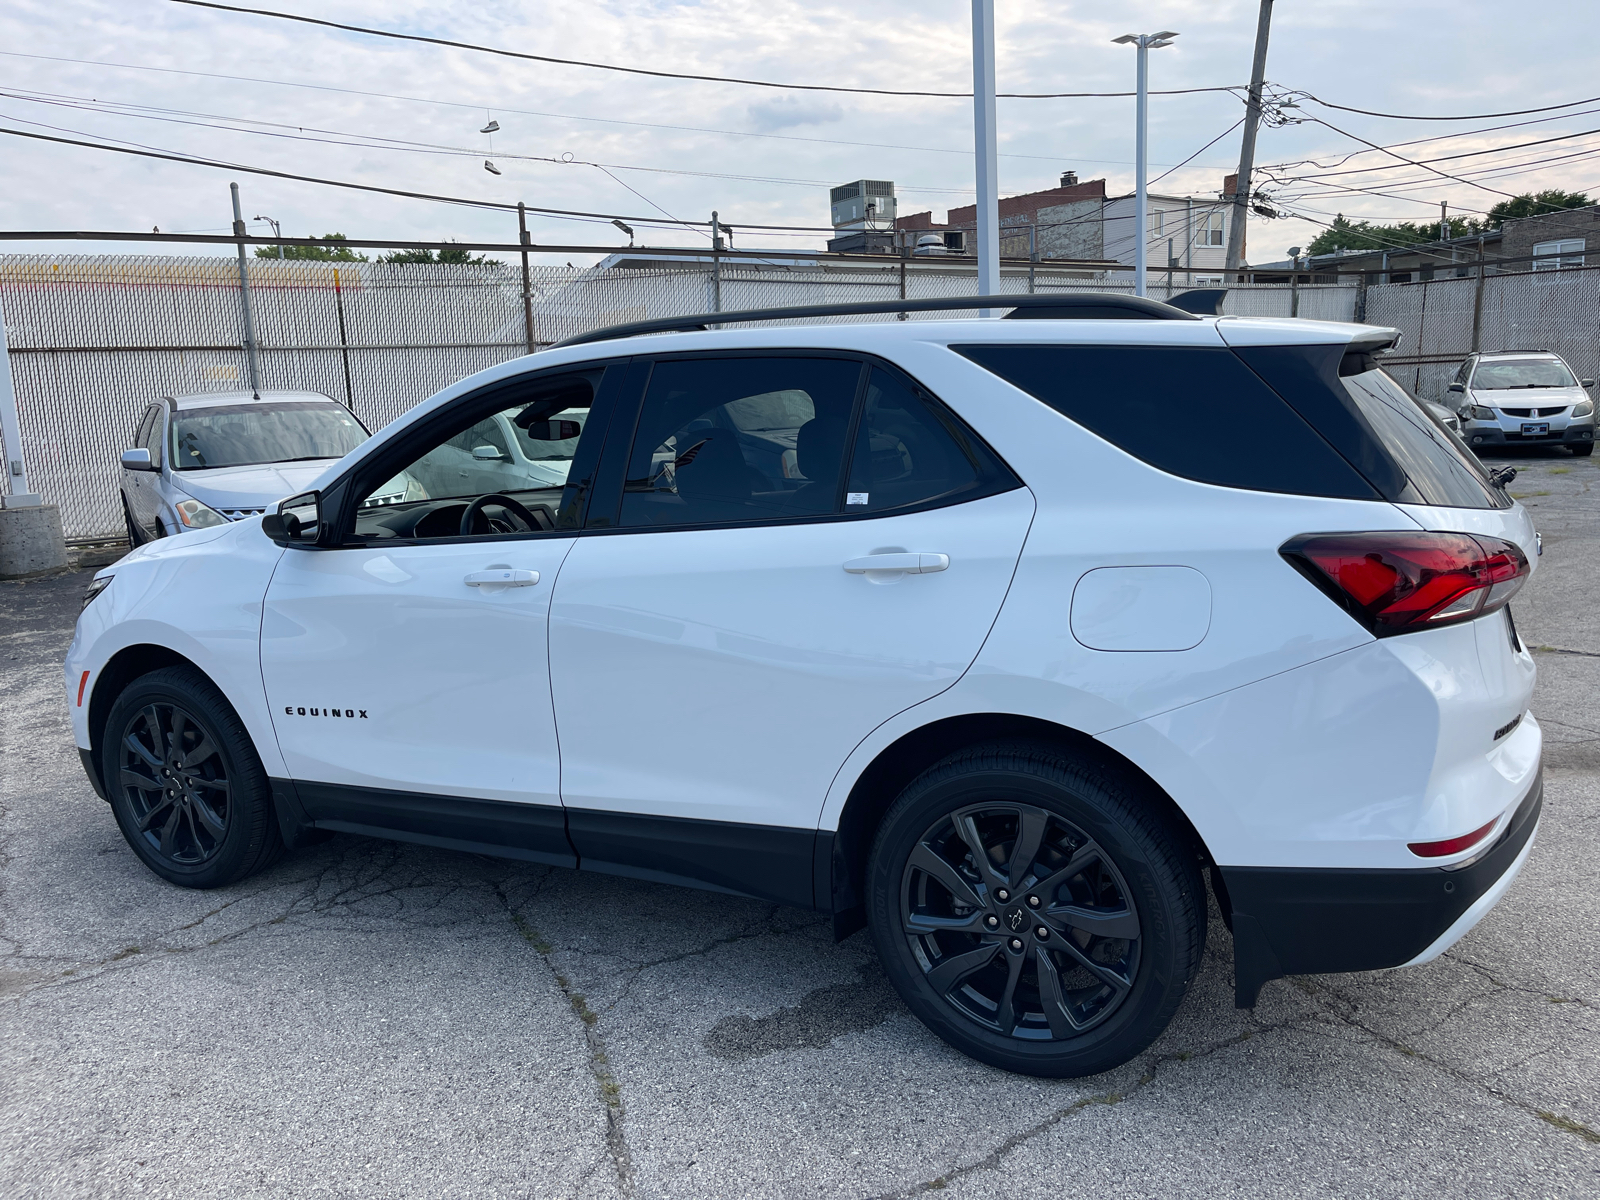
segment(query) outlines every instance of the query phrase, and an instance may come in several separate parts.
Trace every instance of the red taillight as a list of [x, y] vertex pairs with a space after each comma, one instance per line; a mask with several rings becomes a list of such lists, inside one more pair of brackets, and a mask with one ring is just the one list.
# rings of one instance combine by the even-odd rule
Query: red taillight
[[1498, 821], [1498, 817], [1473, 832], [1454, 838], [1431, 842], [1408, 843], [1408, 848], [1412, 853], [1420, 857], [1443, 857], [1457, 853], [1470, 847], [1482, 840], [1494, 828]]
[[1307, 535], [1290, 541], [1280, 549], [1284, 557], [1378, 636], [1384, 636], [1469, 620], [1505, 606], [1531, 571], [1525, 554], [1513, 543], [1482, 535], [1421, 531]]

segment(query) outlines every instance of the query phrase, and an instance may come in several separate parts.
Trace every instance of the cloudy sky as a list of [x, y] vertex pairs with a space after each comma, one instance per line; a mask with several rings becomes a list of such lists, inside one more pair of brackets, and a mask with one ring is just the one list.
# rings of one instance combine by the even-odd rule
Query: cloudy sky
[[[469, 198], [656, 219], [642, 243], [704, 245], [705, 237], [670, 220], [706, 220], [714, 208], [732, 225], [825, 226], [828, 186], [865, 176], [895, 180], [902, 214], [971, 202], [971, 100], [850, 95], [663, 79], [522, 61], [154, 0], [11, 0], [0, 13], [0, 128], [142, 148], [331, 179]], [[656, 69], [798, 83], [957, 92], [970, 88], [970, 5], [960, 0], [605, 2], [522, 0], [243, 0], [262, 8], [533, 53]], [[1278, 0], [1267, 79], [1336, 104], [1389, 114], [1468, 116], [1576, 102], [1595, 86], [1600, 4], [1553, 0], [1523, 8], [1485, 0]], [[1262, 130], [1257, 161], [1276, 165], [1278, 201], [1306, 218], [1251, 222], [1250, 258], [1263, 262], [1310, 240], [1335, 211], [1376, 219], [1436, 220], [1440, 199], [1470, 215], [1513, 193], [1551, 187], [1600, 191], [1600, 99], [1553, 113], [1445, 122], [1389, 119], [1301, 103], [1296, 115], [1317, 121]], [[514, 241], [515, 216], [6, 136], [1, 143], [0, 228], [226, 232], [229, 180], [241, 182], [246, 216], [274, 216], [287, 235]], [[1117, 92], [1132, 87], [1134, 52], [1110, 39], [1128, 31], [1178, 30], [1176, 45], [1151, 54], [1152, 88], [1210, 88], [1247, 81], [1257, 0], [997, 0], [1001, 92]], [[1110, 98], [999, 101], [1002, 194], [1052, 187], [1064, 169], [1107, 180], [1112, 194], [1132, 189], [1133, 101]], [[1214, 195], [1240, 152], [1236, 128], [1244, 105], [1225, 91], [1152, 98], [1152, 177], [1192, 157], [1155, 186], [1172, 194]], [[622, 245], [626, 239], [606, 220], [533, 218], [533, 240], [548, 245]], [[821, 233], [738, 233], [742, 247], [821, 247]], [[1368, 142], [1432, 164], [1452, 180], [1367, 147]], [[12, 243], [10, 250], [56, 250], [60, 244]], [[587, 261], [563, 250], [545, 261]]]

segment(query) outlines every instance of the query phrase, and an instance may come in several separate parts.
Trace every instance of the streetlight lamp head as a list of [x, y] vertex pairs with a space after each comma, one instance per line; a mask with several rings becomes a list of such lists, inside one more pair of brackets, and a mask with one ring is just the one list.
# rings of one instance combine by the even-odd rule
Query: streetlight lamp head
[[1127, 34], [1111, 40], [1115, 44], [1136, 44], [1139, 40], [1139, 35]]
[[1164, 39], [1170, 39], [1180, 35], [1175, 31], [1162, 31], [1152, 35], [1156, 40]]
[[635, 233], [633, 228], [619, 219], [613, 219], [611, 223], [628, 236], [629, 236], [631, 246]]

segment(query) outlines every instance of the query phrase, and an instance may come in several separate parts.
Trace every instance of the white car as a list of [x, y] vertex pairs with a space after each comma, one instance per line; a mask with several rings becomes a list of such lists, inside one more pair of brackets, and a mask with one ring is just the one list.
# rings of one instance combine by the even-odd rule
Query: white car
[[211, 527], [261, 514], [278, 501], [311, 485], [329, 466], [365, 441], [369, 432], [348, 409], [319, 392], [271, 391], [259, 393], [220, 393], [165, 398], [147, 405], [136, 430], [134, 447], [121, 454], [121, 489], [130, 546], [188, 530]]
[[[932, 1031], [977, 1059], [1041, 1076], [1092, 1074], [1129, 1059], [1165, 1028], [1202, 960], [1209, 881], [1232, 932], [1238, 1004], [1281, 975], [1426, 963], [1465, 933], [1503, 894], [1529, 855], [1542, 804], [1541, 729], [1528, 708], [1536, 670], [1506, 607], [1537, 561], [1530, 516], [1376, 365], [1394, 330], [1293, 320], [1196, 317], [1156, 302], [1092, 295], [936, 302], [1040, 318], [771, 326], [633, 337], [710, 318], [620, 327], [476, 374], [417, 407], [268, 516], [152, 543], [96, 576], [64, 669], [83, 764], [140, 858], [161, 877], [192, 888], [234, 884], [316, 829], [344, 831], [710, 889], [829, 912], [841, 937], [866, 924], [895, 987]], [[489, 420], [572, 450], [564, 483], [451, 477]], [[366, 503], [401, 473], [429, 481], [429, 499]]]
[[1520, 445], [1565, 445], [1575, 456], [1592, 456], [1597, 425], [1594, 402], [1587, 393], [1596, 385], [1593, 379], [1578, 379], [1564, 359], [1550, 351], [1471, 354], [1448, 386], [1449, 399], [1458, 404], [1462, 439], [1475, 450]]

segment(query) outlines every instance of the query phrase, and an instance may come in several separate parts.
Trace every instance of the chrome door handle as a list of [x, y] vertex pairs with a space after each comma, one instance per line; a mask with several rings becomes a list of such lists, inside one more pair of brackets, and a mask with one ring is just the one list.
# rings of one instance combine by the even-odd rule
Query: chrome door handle
[[471, 573], [465, 576], [464, 583], [468, 586], [522, 587], [536, 585], [541, 578], [538, 571], [506, 569], [494, 569]]
[[864, 574], [871, 572], [896, 572], [918, 574], [941, 572], [948, 568], [950, 560], [948, 555], [939, 553], [900, 552], [870, 555], [846, 561], [842, 567], [847, 573]]

